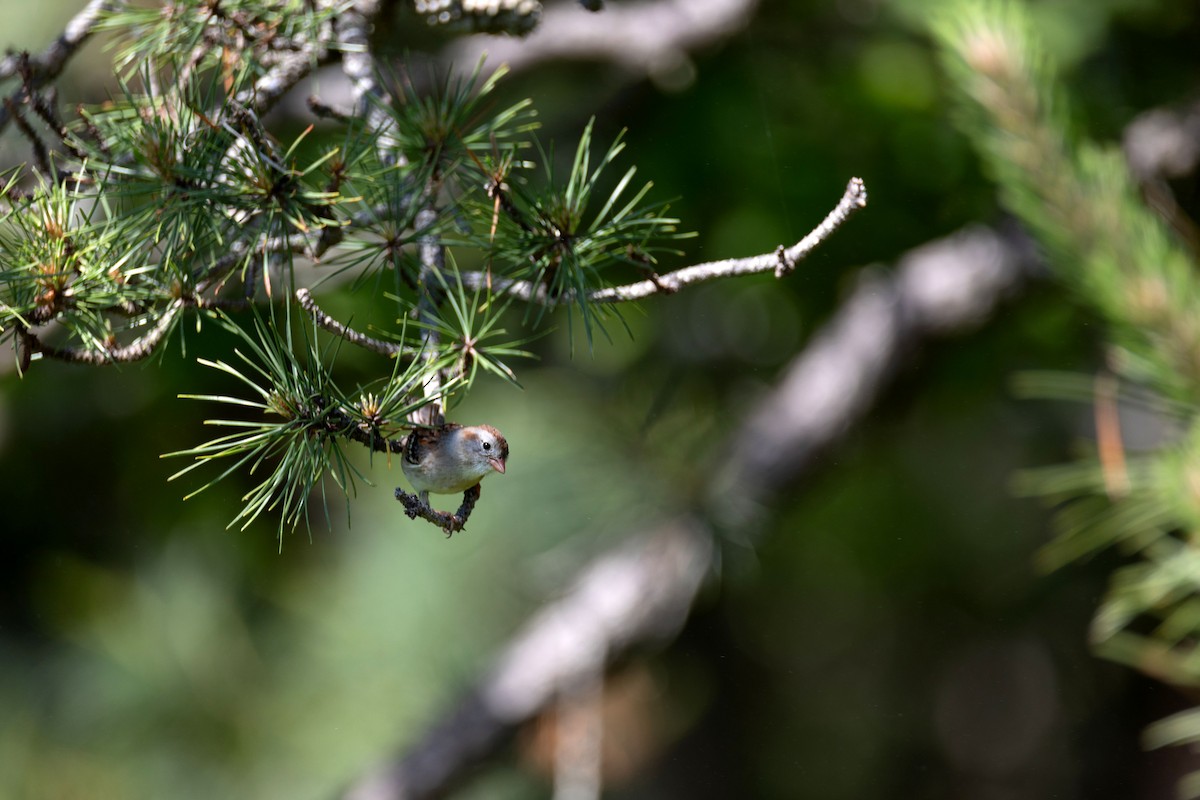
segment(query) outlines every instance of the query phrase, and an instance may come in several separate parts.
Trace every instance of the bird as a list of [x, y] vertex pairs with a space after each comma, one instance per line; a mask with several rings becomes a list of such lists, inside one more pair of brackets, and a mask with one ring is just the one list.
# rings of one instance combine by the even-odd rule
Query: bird
[[505, 474], [509, 449], [506, 438], [495, 428], [489, 425], [464, 426], [456, 423], [444, 423], [440, 426], [429, 428], [417, 428], [410, 433], [405, 443], [402, 470], [417, 492], [422, 503], [428, 505], [428, 494], [453, 494], [470, 489], [493, 471]]

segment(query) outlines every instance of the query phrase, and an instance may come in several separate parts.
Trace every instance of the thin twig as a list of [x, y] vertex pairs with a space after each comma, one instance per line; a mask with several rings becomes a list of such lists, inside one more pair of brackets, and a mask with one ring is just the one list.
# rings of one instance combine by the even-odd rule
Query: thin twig
[[[855, 212], [867, 204], [867, 193], [862, 179], [854, 178], [849, 182], [841, 199], [820, 224], [796, 244], [767, 254], [704, 263], [679, 269], [653, 278], [626, 285], [595, 290], [587, 294], [586, 301], [594, 303], [616, 303], [640, 300], [658, 293], [672, 293], [686, 286], [724, 278], [769, 272], [781, 278], [825, 240]], [[507, 295], [546, 306], [552, 306], [575, 303], [574, 291], [550, 295], [541, 284], [535, 288], [529, 281], [513, 280], [492, 276], [492, 289], [496, 294]], [[485, 286], [489, 276], [482, 272], [463, 273], [460, 280], [467, 288], [477, 289]]]
[[379, 340], [355, 330], [335, 319], [321, 309], [307, 288], [296, 289], [295, 296], [299, 305], [311, 316], [316, 324], [323, 329], [341, 337], [351, 343], [376, 353], [390, 357], [401, 355], [413, 355], [420, 351], [416, 348], [408, 347], [401, 344]]
[[[147, 358], [153, 353], [170, 332], [176, 317], [183, 308], [220, 309], [227, 311], [243, 311], [251, 305], [251, 301], [242, 298], [232, 299], [188, 295], [174, 299], [146, 333], [124, 346], [99, 349], [90, 349], [73, 346], [55, 346], [43, 342], [38, 335], [27, 327], [18, 328], [22, 352], [22, 363], [27, 365], [30, 356], [34, 354], [67, 362], [94, 365], [103, 365], [134, 362]], [[56, 312], [48, 315], [29, 315], [36, 324], [45, 324], [56, 316]], [[144, 311], [126, 307], [122, 312], [139, 313]]]
[[343, 435], [351, 440], [366, 445], [371, 451], [392, 454], [399, 454], [404, 452], [406, 440], [402, 438], [398, 439], [387, 437], [379, 431], [378, 426], [365, 423], [358, 423], [348, 414], [339, 408], [331, 408], [326, 411], [325, 419], [329, 432]]
[[47, 175], [53, 183], [58, 183], [58, 175], [49, 158], [48, 151], [42, 139], [25, 118], [19, 106], [10, 98], [4, 98], [2, 107], [8, 114], [11, 120], [23, 136], [30, 142], [36, 164], [43, 174]]

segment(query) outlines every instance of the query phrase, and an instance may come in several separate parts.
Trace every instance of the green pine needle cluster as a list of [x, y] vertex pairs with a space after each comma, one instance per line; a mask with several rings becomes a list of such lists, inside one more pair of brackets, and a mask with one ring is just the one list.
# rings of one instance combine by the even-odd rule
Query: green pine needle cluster
[[[1165, 431], [1162, 444], [1142, 452], [1096, 453], [1073, 464], [1033, 471], [1020, 477], [1019, 489], [1061, 503], [1058, 538], [1044, 549], [1043, 564], [1054, 568], [1115, 545], [1134, 558], [1116, 572], [1091, 628], [1098, 652], [1180, 686], [1200, 687], [1200, 564], [1196, 548], [1200, 530], [1200, 331], [1200, 284], [1193, 259], [1142, 201], [1117, 148], [1088, 142], [1069, 130], [1067, 106], [1049, 56], [1042, 51], [1023, 4], [988, 0], [960, 3], [933, 26], [947, 72], [960, 95], [961, 122], [997, 182], [1004, 202], [1037, 237], [1056, 273], [1108, 321], [1113, 350], [1112, 366], [1122, 384], [1111, 405], [1139, 403], [1156, 415]], [[1044, 375], [1024, 379], [1023, 390], [1041, 395], [1094, 402], [1100, 395], [1091, 381]], [[1200, 741], [1200, 713], [1192, 711], [1154, 727], [1146, 736], [1150, 745]], [[1190, 798], [1200, 796], [1200, 774], [1181, 787]]]
[[[115, 63], [119, 71], [137, 70], [146, 65], [187, 54], [194, 70], [226, 72], [231, 69], [248, 69], [257, 77], [264, 76], [274, 61], [267, 54], [273, 45], [299, 41], [321, 41], [324, 28], [331, 25], [337, 13], [352, 4], [346, 0], [312, 2], [304, 0], [193, 0], [155, 6], [125, 1], [113, 3], [112, 10], [103, 17], [96, 29], [113, 33], [118, 37], [115, 49]], [[245, 60], [239, 56], [246, 50], [257, 53], [259, 57]]]

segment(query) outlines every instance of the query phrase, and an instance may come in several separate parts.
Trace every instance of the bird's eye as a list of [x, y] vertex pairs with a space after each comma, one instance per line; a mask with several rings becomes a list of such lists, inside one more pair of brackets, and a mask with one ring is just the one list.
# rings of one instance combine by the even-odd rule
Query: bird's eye
[[492, 446], [493, 445], [489, 442], [484, 441], [482, 445], [484, 450], [486, 451], [491, 450]]

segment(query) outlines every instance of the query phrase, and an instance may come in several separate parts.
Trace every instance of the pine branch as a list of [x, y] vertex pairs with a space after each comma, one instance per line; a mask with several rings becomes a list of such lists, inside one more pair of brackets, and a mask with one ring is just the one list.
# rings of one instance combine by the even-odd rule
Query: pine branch
[[179, 313], [185, 306], [184, 300], [177, 300], [170, 304], [148, 331], [133, 342], [123, 346], [112, 346], [101, 349], [86, 349], [74, 347], [57, 347], [43, 342], [37, 335], [25, 328], [19, 328], [18, 333], [23, 351], [21, 358], [22, 364], [28, 365], [30, 355], [37, 354], [67, 362], [97, 366], [138, 361], [149, 357], [172, 329]]
[[[661, 293], [671, 293], [688, 286], [719, 279], [770, 272], [781, 278], [791, 273], [795, 266], [839, 228], [856, 211], [867, 206], [867, 193], [862, 179], [852, 178], [841, 199], [820, 224], [798, 242], [787, 248], [781, 246], [773, 253], [750, 257], [708, 262], [680, 269], [632, 284], [593, 290], [586, 294], [586, 302], [608, 304], [640, 300]], [[545, 306], [565, 305], [578, 302], [576, 295], [571, 290], [554, 296], [542, 285], [535, 287], [530, 281], [514, 280], [478, 272], [461, 273], [461, 281], [467, 288], [476, 289], [490, 286], [494, 293], [513, 297]]]
[[[866, 190], [857, 178], [825, 221], [801, 241], [767, 256], [702, 264], [659, 276], [650, 268], [665, 242], [682, 237], [662, 204], [645, 201], [652, 184], [636, 187], [633, 166], [602, 196], [600, 174], [624, 147], [619, 135], [593, 162], [590, 124], [582, 133], [566, 180], [555, 181], [553, 165], [546, 163], [547, 188], [526, 192], [504, 182], [510, 171], [534, 165], [517, 157], [535, 123], [527, 100], [495, 111], [484, 102], [503, 70], [485, 77], [480, 62], [468, 78], [451, 77], [427, 97], [406, 86], [393, 98], [382, 87], [368, 33], [385, 0], [315, 1], [293, 15], [276, 8], [178, 3], [160, 13], [123, 5], [105, 16], [104, 25], [123, 33], [122, 71], [137, 71], [120, 101], [83, 112], [80, 125], [64, 126], [28, 77], [39, 69], [18, 58], [8, 68], [24, 72], [22, 107], [9, 103], [39, 157], [40, 173], [52, 174], [58, 156], [25, 121], [40, 119], [63, 141], [67, 176], [89, 182], [86, 196], [68, 181], [52, 185], [16, 211], [19, 235], [3, 243], [11, 262], [35, 267], [2, 272], [6, 322], [12, 322], [26, 361], [35, 354], [82, 363], [110, 363], [148, 357], [165, 338], [184, 309], [248, 305], [261, 297], [272, 310], [246, 342], [255, 354], [243, 367], [211, 362], [254, 389], [257, 405], [285, 421], [253, 426], [263, 440], [237, 432], [184, 452], [203, 462], [232, 453], [279, 461], [238, 519], [248, 522], [272, 505], [273, 492], [283, 493], [286, 519], [294, 525], [307, 514], [303, 486], [314, 487], [328, 468], [343, 488], [351, 478], [337, 439], [392, 453], [398, 445], [379, 433], [385, 419], [435, 425], [444, 419], [446, 397], [469, 388], [480, 368], [517, 383], [507, 359], [527, 355], [499, 324], [509, 299], [524, 296], [545, 306], [574, 302], [590, 331], [597, 305], [635, 300], [704, 281], [770, 270], [781, 278], [866, 202]], [[355, 95], [344, 147], [297, 165], [303, 133], [291, 146], [274, 138], [261, 114], [315, 66], [339, 57]], [[293, 255], [318, 260], [336, 247], [329, 262], [343, 269], [391, 271], [400, 318], [419, 329], [392, 342], [354, 330], [322, 310], [307, 287], [294, 286]], [[347, 406], [313, 337], [316, 327], [407, 367], [381, 383], [382, 411], [368, 412], [367, 391], [358, 410]], [[461, 275], [446, 253], [456, 238], [485, 251], [490, 265], [503, 260], [518, 275]], [[303, 354], [294, 353], [290, 328], [290, 309], [276, 319], [279, 299], [295, 302], [310, 320]], [[619, 262], [643, 269], [647, 280], [627, 286], [603, 287], [602, 271]], [[67, 346], [50, 346], [33, 328], [60, 322], [74, 337]], [[458, 515], [416, 513], [450, 530], [462, 525], [475, 502], [468, 497]], [[486, 242], [477, 229], [483, 207], [507, 215], [501, 232], [494, 218]], [[152, 242], [151, 257], [132, 263], [125, 242]], [[134, 342], [117, 347], [123, 326], [150, 325]], [[93, 204], [92, 198], [119, 194], [129, 203]], [[238, 397], [207, 398], [240, 407]], [[244, 57], [234, 67], [227, 54], [241, 51]], [[280, 272], [289, 291], [274, 290]], [[237, 419], [215, 423], [238, 429]]]
[[1200, 330], [1194, 323], [1200, 315], [1200, 291], [1189, 256], [1141, 202], [1126, 165], [1116, 150], [1077, 139], [1066, 122], [1069, 116], [1051, 61], [1042, 50], [1025, 10], [1016, 3], [989, 2], [968, 6], [943, 18], [935, 28], [947, 71], [959, 93], [964, 127], [997, 179], [1002, 199], [1049, 251], [1051, 266], [1113, 325], [1125, 354], [1122, 359], [1127, 376], [1178, 397], [1194, 397], [1200, 386]]
[[[1175, 405], [1179, 435], [1142, 452], [1126, 453], [1115, 423], [1115, 379], [1094, 383], [1089, 400], [1097, 409], [1097, 457], [1025, 474], [1022, 481], [1027, 494], [1040, 494], [1058, 507], [1059, 536], [1040, 553], [1043, 566], [1056, 567], [1108, 547], [1121, 546], [1131, 558], [1116, 571], [1092, 623], [1089, 639], [1098, 654], [1188, 689], [1200, 685], [1195, 643], [1198, 634], [1195, 542], [1200, 534], [1200, 503], [1195, 478], [1200, 461], [1200, 419], [1195, 400], [1200, 387], [1200, 288], [1193, 257], [1141, 201], [1129, 167], [1115, 149], [1080, 139], [1071, 128], [1052, 60], [1043, 49], [1029, 13], [1023, 4], [991, 1], [965, 5], [933, 27], [946, 68], [959, 93], [965, 129], [998, 182], [1001, 197], [1046, 248], [1049, 265], [1107, 321], [1113, 344], [1109, 361], [1115, 373], [1137, 388]], [[1158, 119], [1136, 123], [1126, 131], [1126, 157], [1133, 159], [1133, 172], [1164, 196], [1163, 173], [1195, 168], [1197, 148], [1182, 135], [1146, 137], [1146, 131], [1196, 128], [1196, 121]], [[1200, 740], [1200, 709], [1152, 725], [1146, 739], [1152, 746]], [[1200, 784], [1200, 771], [1181, 781], [1182, 794]], [[1172, 197], [1167, 212], [1181, 217]], [[1160, 146], [1173, 137], [1176, 147]]]

